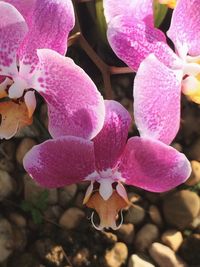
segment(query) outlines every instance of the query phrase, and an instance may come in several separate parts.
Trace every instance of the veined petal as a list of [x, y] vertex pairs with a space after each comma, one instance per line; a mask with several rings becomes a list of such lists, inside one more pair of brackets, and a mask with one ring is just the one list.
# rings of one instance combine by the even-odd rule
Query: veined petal
[[37, 89], [47, 102], [49, 114], [49, 129], [50, 133], [54, 138], [65, 135], [72, 135], [82, 137], [88, 139], [92, 139], [101, 129], [103, 125], [105, 112], [105, 107], [103, 99], [96, 87], [88, 75], [69, 58], [64, 57], [52, 50], [43, 49], [38, 50], [38, 54], [40, 62], [39, 67], [40, 68], [35, 74], [35, 81], [33, 85], [33, 88]]
[[127, 140], [129, 127], [130, 125], [131, 119], [130, 115], [126, 109], [119, 103], [108, 99], [105, 103], [106, 111], [104, 125], [102, 129], [99, 133], [93, 140], [94, 141], [95, 159], [96, 165], [99, 170], [105, 170], [109, 168], [113, 168], [117, 164], [125, 146]]
[[184, 182], [189, 176], [191, 172], [191, 167], [189, 162], [184, 154], [180, 153], [175, 149], [160, 142], [156, 140], [138, 137], [134, 137], [129, 139], [125, 150], [123, 156], [119, 170], [122, 174], [122, 176], [126, 179], [125, 183], [139, 187], [149, 191], [158, 192], [162, 192], [167, 191], [179, 185]]
[[187, 52], [192, 56], [196, 56], [200, 55], [200, 41], [199, 43], [200, 37], [200, 1], [198, 0], [181, 0], [177, 2], [177, 5], [173, 12], [170, 29], [169, 28], [168, 34], [169, 38], [174, 42], [175, 46], [179, 53], [180, 54], [182, 54], [181, 50], [186, 48], [183, 47], [187, 47]]
[[40, 62], [41, 70], [37, 72], [34, 88], [38, 88], [38, 90], [48, 103], [50, 124], [49, 129], [52, 136], [56, 137], [64, 135], [71, 135], [83, 137], [87, 139], [93, 138], [101, 129], [103, 125], [105, 110], [103, 99], [93, 83], [84, 71], [73, 62], [70, 58], [66, 58], [53, 51], [47, 49], [38, 50], [38, 54]]
[[172, 67], [176, 67], [180, 65], [179, 59], [166, 43], [166, 39], [164, 34], [159, 30], [153, 27], [148, 25], [143, 21], [139, 20], [134, 17], [116, 16], [118, 17], [113, 18], [108, 28], [107, 34], [109, 42], [113, 50], [119, 58], [123, 60], [129, 67], [136, 71], [138, 68], [142, 60], [146, 58], [150, 53], [154, 53], [158, 58], [161, 61], [166, 65]]
[[80, 182], [88, 175], [94, 171], [95, 167], [94, 160], [94, 156], [93, 143], [87, 140], [80, 138], [71, 136], [67, 136], [56, 139], [47, 141], [43, 143], [32, 148], [26, 155], [24, 159], [24, 167], [31, 176], [34, 179], [42, 186], [49, 188], [54, 188]]
[[125, 1], [119, 0], [103, 0], [103, 4], [105, 17], [107, 22], [108, 23], [115, 17], [119, 15], [126, 16], [133, 16], [140, 20], [144, 20], [147, 23], [153, 26], [153, 13], [152, 0], [123, 0]]
[[0, 105], [0, 139], [4, 139], [2, 138], [8, 139], [14, 136], [18, 130], [25, 126], [30, 125], [32, 122], [32, 118], [29, 118], [28, 113], [28, 111], [25, 104], [23, 103], [14, 103], [13, 101], [10, 101], [6, 102], [1, 102]]
[[27, 26], [25, 21], [21, 14], [19, 13], [15, 7], [9, 4], [4, 2], [0, 2], [0, 8], [1, 12], [0, 21], [0, 75], [10, 76], [12, 77], [18, 74], [16, 56], [17, 50], [24, 37], [27, 32]]
[[[67, 43], [68, 35], [71, 30], [74, 26], [74, 20], [75, 22], [73, 6], [71, 0], [36, 0], [35, 7], [31, 24], [29, 31], [24, 40], [21, 46], [19, 51], [20, 63], [20, 71], [22, 76], [27, 74], [26, 73], [28, 69], [31, 73], [38, 62], [38, 59], [36, 50], [40, 48], [47, 48], [52, 49], [64, 55], [67, 49]], [[29, 68], [26, 68], [28, 64]]]
[[137, 72], [134, 84], [134, 109], [135, 121], [141, 136], [157, 139], [167, 144], [170, 144], [176, 135], [180, 125], [180, 109], [181, 87], [181, 83], [182, 71], [173, 71], [160, 62], [152, 53], [142, 62]]
[[3, 1], [11, 4], [12, 5], [19, 11], [26, 21], [29, 26], [31, 22], [31, 20], [32, 14], [36, 0], [3, 0]]

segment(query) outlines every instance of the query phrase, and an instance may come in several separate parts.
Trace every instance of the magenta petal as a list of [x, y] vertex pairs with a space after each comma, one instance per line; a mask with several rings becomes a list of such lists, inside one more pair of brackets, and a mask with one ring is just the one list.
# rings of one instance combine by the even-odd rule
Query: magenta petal
[[17, 74], [17, 69], [16, 54], [17, 50], [27, 31], [27, 26], [25, 21], [21, 14], [19, 13], [15, 7], [9, 4], [4, 2], [0, 2], [0, 9], [1, 13], [0, 20], [0, 75], [2, 75], [13, 76]]
[[12, 4], [21, 14], [25, 19], [28, 25], [30, 25], [31, 20], [31, 16], [33, 11], [36, 0], [2, 0], [5, 2]]
[[149, 191], [158, 192], [162, 192], [167, 191], [179, 185], [184, 182], [189, 176], [191, 172], [190, 164], [184, 154], [178, 152], [177, 150], [158, 141], [144, 138], [136, 137], [132, 137], [128, 142], [124, 152], [120, 167], [120, 170], [124, 179], [126, 179], [125, 183], [139, 187]]
[[128, 16], [133, 16], [137, 18], [138, 19], [143, 20], [147, 23], [153, 26], [153, 15], [152, 0], [141, 0], [137, 1], [133, 0], [103, 0], [104, 12], [107, 23], [108, 23], [115, 17], [119, 15]]
[[[35, 4], [35, 8], [33, 12], [33, 16], [31, 24], [29, 31], [20, 48], [19, 53], [20, 60], [22, 65], [29, 66], [29, 71], [32, 72], [34, 68], [38, 61], [36, 50], [40, 48], [47, 48], [52, 49], [64, 55], [67, 49], [67, 43], [68, 35], [74, 25], [74, 13], [73, 6], [71, 0], [37, 0]], [[27, 72], [27, 68], [22, 67], [21, 73], [25, 75], [23, 72]]]
[[53, 140], [49, 140], [39, 145], [33, 147], [26, 155], [23, 162], [25, 170], [41, 185], [48, 188], [54, 188], [80, 182], [95, 170], [94, 155], [93, 143], [84, 139], [70, 136], [68, 136]]
[[151, 53], [153, 53], [166, 65], [171, 67], [177, 64], [179, 64], [177, 56], [173, 52], [166, 43], [166, 39], [164, 34], [159, 30], [153, 27], [148, 25], [143, 21], [139, 20], [134, 17], [119, 16], [114, 18], [108, 26], [108, 33], [107, 31], [108, 40], [113, 50], [119, 58], [123, 60], [129, 67], [136, 71], [138, 68], [142, 60]]
[[180, 125], [180, 109], [181, 87], [181, 77], [182, 73], [178, 71], [173, 71], [160, 62], [152, 53], [142, 62], [137, 72], [134, 84], [134, 109], [135, 121], [141, 136], [157, 139], [167, 144], [170, 144], [176, 135]]
[[92, 139], [101, 130], [104, 121], [105, 109], [103, 98], [98, 91], [95, 85], [86, 73], [69, 58], [60, 55], [55, 51], [46, 49], [37, 50], [40, 62], [39, 67], [40, 70], [36, 71], [35, 82], [32, 88], [36, 88], [45, 99], [48, 105], [49, 115], [49, 130], [51, 135], [55, 138], [64, 135], [72, 135], [82, 137], [88, 139]]
[[174, 43], [179, 53], [182, 54], [182, 50], [188, 50], [185, 52], [187, 52], [192, 56], [196, 56], [200, 55], [200, 1], [198, 0], [179, 0], [181, 1], [177, 1], [177, 5], [173, 12], [170, 29], [169, 28], [168, 35], [170, 38]]
[[108, 168], [113, 168], [117, 163], [124, 149], [127, 140], [128, 134], [131, 118], [127, 110], [119, 103], [115, 101], [105, 101], [106, 113], [105, 118], [104, 125], [102, 129], [97, 136], [93, 139], [94, 145], [96, 165], [99, 170], [105, 170]]

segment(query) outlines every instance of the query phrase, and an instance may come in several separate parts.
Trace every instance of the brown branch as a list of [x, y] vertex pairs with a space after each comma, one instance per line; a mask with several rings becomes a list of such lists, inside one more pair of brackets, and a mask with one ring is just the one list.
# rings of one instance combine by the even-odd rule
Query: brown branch
[[113, 99], [113, 92], [111, 82], [111, 75], [130, 73], [134, 72], [130, 68], [126, 67], [120, 67], [110, 66], [103, 61], [91, 46], [85, 38], [82, 33], [76, 9], [76, 5], [81, 2], [88, 2], [92, 0], [73, 0], [75, 11], [76, 22], [75, 25], [73, 33], [70, 37], [68, 41], [68, 46], [70, 46], [76, 43], [77, 44], [81, 47], [101, 72], [104, 84], [105, 94], [105, 98], [108, 99]]

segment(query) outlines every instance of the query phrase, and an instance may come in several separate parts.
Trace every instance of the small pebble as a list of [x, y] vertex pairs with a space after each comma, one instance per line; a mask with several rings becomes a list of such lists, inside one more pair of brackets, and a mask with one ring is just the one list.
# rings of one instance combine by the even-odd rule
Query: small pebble
[[126, 262], [128, 255], [128, 250], [127, 246], [123, 243], [121, 242], [117, 242], [113, 247], [111, 250], [106, 251], [105, 258], [104, 257], [105, 262], [105, 266], [103, 267], [119, 267]]
[[134, 254], [130, 256], [128, 264], [128, 267], [155, 267], [155, 265], [154, 265], [142, 258], [136, 254]]
[[12, 179], [9, 173], [5, 171], [1, 170], [0, 171], [0, 201], [2, 200], [11, 194], [14, 190], [14, 184]]
[[189, 186], [193, 186], [200, 182], [200, 162], [194, 160], [189, 163], [191, 163], [192, 171], [192, 172], [189, 178], [185, 183], [185, 184]]
[[73, 185], [66, 186], [58, 190], [58, 201], [59, 203], [62, 207], [66, 207], [69, 203], [75, 196], [77, 191], [77, 185], [75, 184], [71, 184]]
[[9, 257], [13, 250], [13, 242], [14, 242], [13, 238], [13, 234], [12, 227], [8, 220], [4, 219], [5, 218], [0, 218], [0, 263], [4, 261]]
[[130, 223], [126, 224], [122, 224], [121, 226], [116, 232], [117, 235], [121, 241], [127, 244], [132, 244], [134, 239], [135, 233], [134, 225]]
[[161, 239], [163, 243], [169, 247], [174, 251], [176, 252], [179, 248], [181, 245], [183, 241], [183, 237], [181, 232], [173, 229], [169, 230], [168, 230], [162, 234]]
[[25, 155], [33, 146], [37, 144], [35, 140], [31, 138], [24, 138], [20, 143], [17, 148], [16, 153], [16, 159], [19, 165], [23, 165], [23, 159]]
[[149, 214], [152, 221], [154, 223], [158, 226], [161, 227], [163, 225], [163, 221], [159, 210], [157, 207], [158, 206], [152, 205], [151, 205], [149, 209]]
[[200, 203], [199, 196], [194, 192], [192, 192], [188, 190], [181, 190], [174, 193], [168, 195], [166, 199], [164, 201], [163, 208], [164, 216], [167, 222], [172, 225], [178, 228], [179, 229], [183, 229], [189, 226], [192, 222], [197, 216], [200, 210]]
[[149, 250], [149, 252], [154, 261], [158, 264], [159, 267], [186, 267], [187, 265], [175, 254], [173, 250], [172, 250], [168, 247], [160, 243], [156, 243], [158, 242], [152, 244]]
[[136, 250], [142, 252], [146, 250], [149, 246], [159, 238], [159, 230], [157, 226], [153, 224], [145, 224], [137, 233], [135, 239], [135, 244]]
[[131, 223], [135, 225], [139, 224], [144, 221], [145, 215], [145, 211], [141, 206], [137, 205], [133, 204], [135, 205], [131, 205], [127, 211], [124, 217], [124, 222], [127, 223]]
[[60, 226], [61, 226], [69, 230], [78, 227], [78, 226], [83, 218], [85, 217], [85, 215], [84, 211], [78, 208], [74, 207], [67, 209], [62, 215], [59, 221]]
[[27, 174], [25, 174], [24, 177], [24, 196], [25, 200], [32, 202], [34, 202], [45, 192], [43, 191], [48, 191], [48, 195], [46, 200], [49, 205], [53, 205], [57, 203], [58, 201], [58, 193], [57, 189], [52, 189], [46, 190], [48, 189], [43, 188], [38, 184]]

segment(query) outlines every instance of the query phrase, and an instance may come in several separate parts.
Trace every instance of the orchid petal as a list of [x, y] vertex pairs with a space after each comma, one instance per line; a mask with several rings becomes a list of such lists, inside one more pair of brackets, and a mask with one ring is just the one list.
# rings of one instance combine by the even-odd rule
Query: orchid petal
[[132, 16], [136, 17], [138, 19], [143, 20], [147, 23], [153, 26], [153, 13], [152, 0], [138, 0], [140, 1], [132, 0], [122, 0], [124, 1], [118, 0], [104, 0], [103, 2], [104, 12], [107, 23], [108, 23], [115, 17], [119, 15], [127, 16], [127, 15], [131, 17]]
[[126, 180], [125, 183], [131, 185], [139, 187], [149, 191], [158, 192], [162, 192], [167, 191], [179, 185], [184, 182], [189, 176], [191, 172], [191, 167], [189, 162], [184, 154], [180, 153], [175, 149], [160, 142], [156, 140], [138, 137], [134, 137], [129, 139], [125, 150], [123, 156], [119, 169]]
[[14, 136], [18, 130], [27, 125], [30, 125], [32, 122], [32, 118], [29, 118], [27, 109], [25, 104], [23, 103], [18, 103], [20, 104], [10, 101], [8, 102], [1, 102], [0, 105], [0, 139], [4, 139], [2, 138], [8, 139]]
[[17, 68], [16, 57], [17, 50], [24, 37], [27, 32], [27, 26], [25, 21], [21, 14], [13, 6], [9, 4], [4, 2], [0, 2], [0, 8], [1, 12], [0, 21], [0, 75], [11, 76], [11, 77], [16, 76], [18, 72]]
[[182, 54], [181, 50], [186, 46], [187, 48], [187, 52], [192, 56], [196, 56], [200, 54], [200, 41], [199, 43], [200, 37], [200, 1], [198, 0], [182, 0], [177, 2], [177, 5], [173, 12], [170, 29], [169, 28], [168, 34], [169, 38], [174, 42], [175, 46], [179, 53], [180, 54]]
[[24, 100], [28, 110], [29, 117], [33, 117], [32, 116], [35, 110], [36, 106], [36, 101], [35, 92], [33, 91], [29, 91], [25, 93]]
[[36, 0], [35, 7], [33, 14], [33, 19], [28, 33], [25, 38], [21, 46], [19, 51], [20, 65], [20, 71], [22, 76], [25, 76], [27, 72], [27, 64], [29, 67], [29, 72], [33, 71], [38, 61], [36, 50], [40, 48], [47, 48], [52, 49], [64, 55], [67, 49], [67, 43], [68, 35], [71, 30], [74, 26], [74, 13], [73, 6], [71, 0]]
[[39, 67], [40, 69], [35, 74], [35, 81], [32, 88], [37, 88], [39, 92], [44, 98], [47, 101], [49, 114], [49, 129], [50, 133], [54, 138], [65, 135], [72, 135], [90, 139], [94, 137], [101, 129], [103, 125], [105, 110], [104, 102], [102, 97], [94, 84], [87, 74], [70, 59], [62, 56], [54, 51], [46, 49], [37, 50], [40, 62]]
[[94, 171], [95, 167], [94, 160], [94, 156], [93, 143], [87, 140], [81, 138], [70, 136], [67, 136], [56, 139], [47, 141], [43, 143], [32, 148], [26, 155], [24, 159], [24, 167], [31, 176], [34, 179], [42, 186], [49, 188], [54, 188], [80, 182], [88, 175]]
[[157, 139], [169, 145], [176, 135], [180, 125], [180, 109], [181, 87], [181, 81], [182, 73], [178, 71], [173, 71], [160, 62], [152, 53], [141, 63], [135, 79], [134, 88], [134, 109], [135, 121], [141, 136]]
[[29, 26], [31, 22], [31, 20], [32, 14], [36, 0], [2, 0], [5, 2], [9, 3], [15, 7], [20, 13], [24, 18], [28, 24]]
[[105, 170], [109, 168], [113, 168], [118, 162], [121, 154], [125, 146], [127, 140], [128, 134], [131, 118], [127, 110], [119, 103], [111, 100], [105, 101], [106, 113], [105, 118], [104, 125], [102, 129], [97, 136], [93, 139], [94, 143], [95, 157], [96, 165], [99, 170]]
[[119, 58], [123, 60], [129, 67], [136, 71], [138, 68], [142, 60], [146, 58], [150, 53], [154, 53], [158, 58], [161, 61], [168, 66], [177, 68], [180, 64], [180, 60], [170, 48], [166, 43], [166, 39], [164, 34], [159, 30], [153, 27], [148, 25], [144, 22], [133, 17], [118, 16], [113, 19], [109, 25], [107, 34], [109, 42], [113, 50]]

